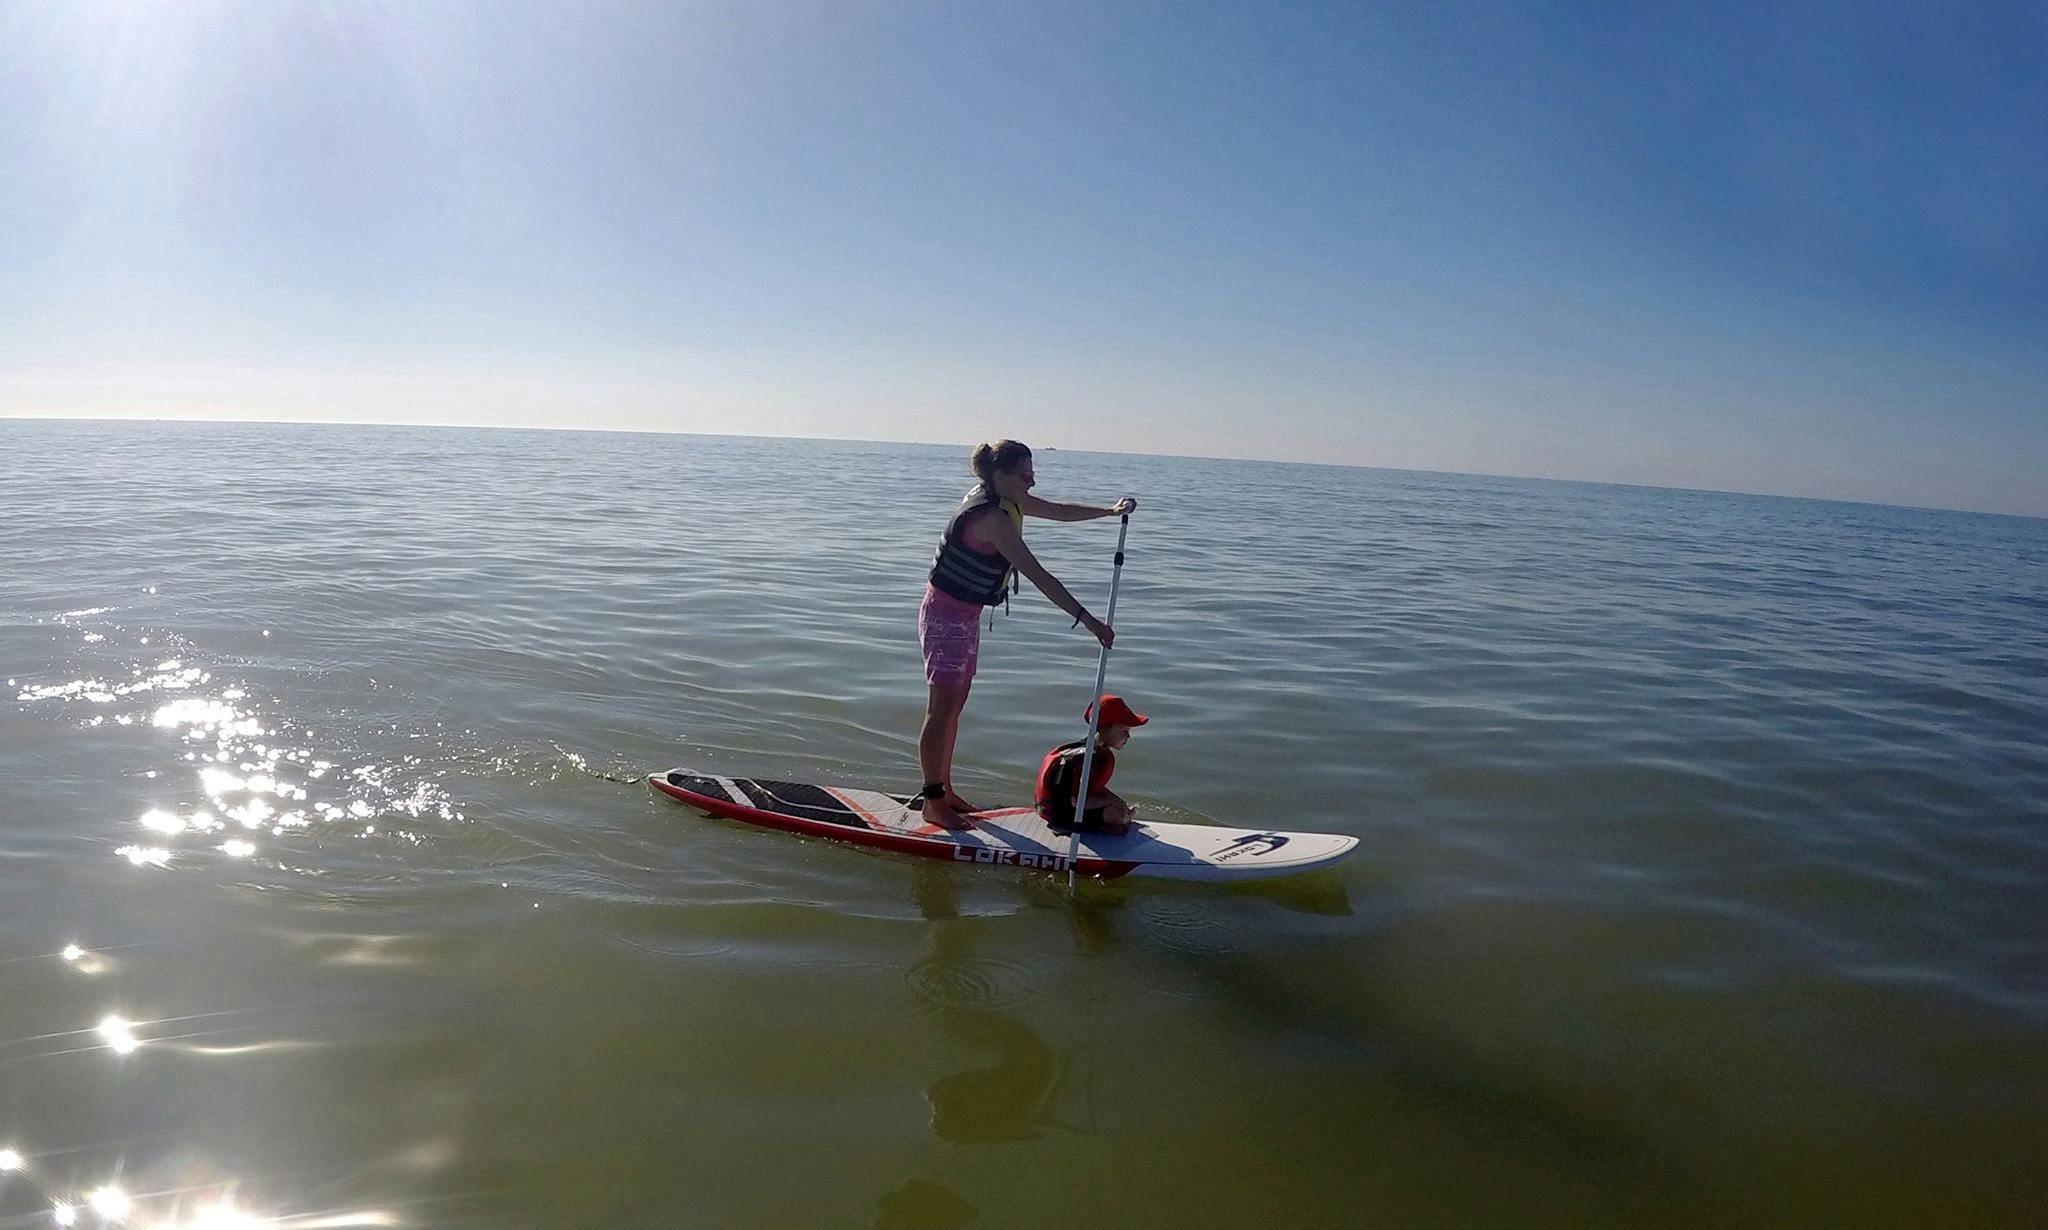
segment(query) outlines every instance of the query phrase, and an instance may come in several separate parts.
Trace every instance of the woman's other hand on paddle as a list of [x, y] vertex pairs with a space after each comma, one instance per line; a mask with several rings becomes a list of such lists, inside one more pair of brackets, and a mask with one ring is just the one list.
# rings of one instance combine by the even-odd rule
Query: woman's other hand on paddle
[[1110, 510], [1113, 515], [1126, 516], [1135, 511], [1137, 504], [1135, 497], [1125, 496], [1119, 500]]
[[1098, 640], [1105, 650], [1111, 647], [1115, 638], [1114, 630], [1108, 625], [1087, 612], [1083, 612], [1080, 618], [1082, 623]]

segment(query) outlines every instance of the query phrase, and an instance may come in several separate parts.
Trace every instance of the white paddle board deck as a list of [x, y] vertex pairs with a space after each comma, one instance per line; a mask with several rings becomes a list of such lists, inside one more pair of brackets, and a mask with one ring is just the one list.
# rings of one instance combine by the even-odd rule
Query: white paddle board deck
[[[712, 814], [777, 829], [961, 863], [1064, 872], [1067, 868], [1068, 835], [1053, 830], [1031, 807], [1009, 807], [971, 813], [972, 829], [953, 831], [926, 824], [909, 797], [865, 789], [702, 775], [679, 769], [648, 776], [652, 789]], [[1133, 821], [1125, 835], [1082, 831], [1074, 860], [1075, 873], [1110, 878], [1133, 876], [1198, 881], [1246, 880], [1291, 874], [1326, 866], [1355, 849], [1358, 839], [1352, 836]]]

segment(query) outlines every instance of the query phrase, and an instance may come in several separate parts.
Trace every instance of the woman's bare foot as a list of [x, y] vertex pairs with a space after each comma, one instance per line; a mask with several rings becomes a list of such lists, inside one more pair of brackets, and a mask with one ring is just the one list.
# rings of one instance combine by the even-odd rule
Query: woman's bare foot
[[921, 806], [921, 814], [925, 823], [951, 831], [961, 831], [972, 828], [972, 822], [959, 815], [942, 800], [936, 799], [924, 799]]
[[949, 789], [943, 801], [947, 807], [957, 813], [964, 814], [976, 812], [982, 809], [971, 804]]

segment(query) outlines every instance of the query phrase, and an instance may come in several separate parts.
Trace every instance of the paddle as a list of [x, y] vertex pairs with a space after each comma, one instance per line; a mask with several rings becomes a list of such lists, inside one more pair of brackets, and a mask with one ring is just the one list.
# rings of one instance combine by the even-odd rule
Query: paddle
[[[1085, 817], [1085, 805], [1100, 716], [1100, 701], [1105, 683], [1109, 646], [1105, 643], [1100, 652], [1094, 686], [1088, 708], [1089, 724], [1070, 830], [1067, 855], [1068, 887], [1071, 895], [1075, 887], [1075, 859], [1077, 854], [1079, 834]], [[1124, 560], [1124, 547], [1129, 525], [1129, 513], [1120, 514], [1121, 522], [1104, 622], [1113, 629], [1118, 584]]]

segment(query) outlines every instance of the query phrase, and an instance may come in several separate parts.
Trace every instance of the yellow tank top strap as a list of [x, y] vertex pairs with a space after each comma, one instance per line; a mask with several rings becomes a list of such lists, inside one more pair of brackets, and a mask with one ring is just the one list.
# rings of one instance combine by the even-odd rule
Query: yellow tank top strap
[[[999, 506], [1010, 518], [1021, 535], [1023, 529], [1024, 513], [1019, 503], [1006, 499], [1000, 499]], [[1016, 592], [1020, 588], [1018, 574], [1014, 568], [1007, 568], [1002, 586], [1005, 591], [1004, 604], [1006, 616], [1008, 612], [1008, 594]]]

